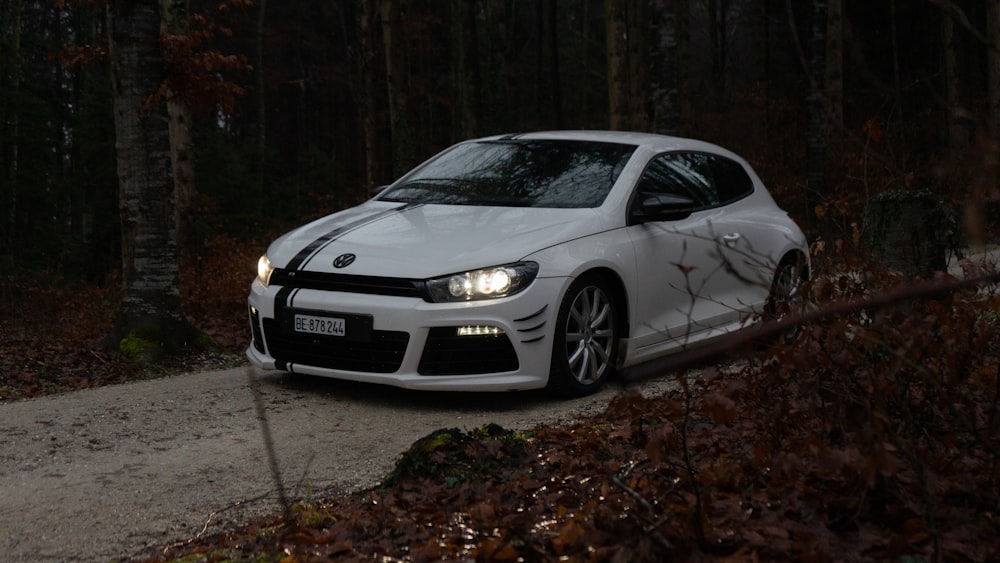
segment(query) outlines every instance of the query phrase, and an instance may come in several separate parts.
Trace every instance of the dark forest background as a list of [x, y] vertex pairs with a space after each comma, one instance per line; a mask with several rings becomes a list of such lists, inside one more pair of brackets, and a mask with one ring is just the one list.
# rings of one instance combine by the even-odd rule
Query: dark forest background
[[[166, 92], [178, 96], [189, 133], [180, 207], [182, 257], [198, 257], [213, 240], [261, 249], [267, 238], [306, 218], [361, 202], [373, 188], [457, 140], [480, 135], [544, 129], [631, 129], [697, 137], [727, 146], [750, 159], [783, 205], [809, 227], [812, 236], [841, 237], [868, 196], [889, 189], [932, 189], [953, 202], [997, 197], [990, 80], [996, 34], [987, 22], [993, 0], [667, 0], [643, 2], [616, 0], [377, 0], [272, 2], [177, 0], [165, 2], [163, 41], [167, 54]], [[0, 0], [0, 261], [7, 276], [45, 273], [87, 283], [101, 283], [119, 267], [120, 231], [104, 3], [51, 0]]]
[[[795, 343], [754, 344], [726, 351], [740, 362], [667, 370], [678, 389], [653, 399], [622, 392], [601, 416], [575, 426], [516, 435], [490, 427], [418, 442], [380, 487], [344, 499], [296, 505], [294, 520], [277, 527], [252, 524], [233, 534], [174, 544], [208, 552], [223, 546], [245, 555], [437, 559], [664, 561], [729, 557], [733, 560], [997, 561], [1000, 548], [996, 509], [1000, 504], [1000, 310], [995, 263], [962, 259], [963, 281], [925, 270], [926, 284], [881, 263], [932, 231], [953, 250], [998, 240], [1000, 95], [1000, 0], [0, 0], [0, 402], [140, 378], [238, 365], [248, 342], [246, 296], [257, 258], [271, 238], [304, 220], [362, 202], [372, 190], [457, 140], [483, 135], [546, 129], [630, 129], [696, 137], [726, 146], [746, 157], [811, 238], [814, 276], [799, 292], [807, 309]], [[159, 308], [191, 324], [216, 345], [159, 356], [149, 334], [119, 321], [145, 291]], [[867, 244], [884, 238], [866, 226], [866, 210], [875, 207], [904, 226], [903, 237], [871, 254]], [[160, 238], [136, 237], [134, 210], [149, 208]], [[935, 202], [929, 213], [898, 213], [906, 201]], [[457, 529], [426, 524], [450, 522], [456, 513], [468, 516]]]

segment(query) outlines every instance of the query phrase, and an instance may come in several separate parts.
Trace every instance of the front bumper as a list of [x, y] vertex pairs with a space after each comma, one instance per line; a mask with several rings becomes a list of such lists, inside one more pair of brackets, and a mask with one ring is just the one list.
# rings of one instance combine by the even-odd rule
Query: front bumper
[[[265, 287], [255, 280], [248, 301], [253, 339], [245, 354], [258, 367], [347, 380], [384, 384], [413, 389], [467, 391], [509, 391], [541, 388], [547, 384], [558, 301], [570, 280], [566, 278], [540, 278], [518, 295], [499, 299], [446, 304], [429, 303], [419, 298], [308, 289], [288, 290], [279, 286]], [[347, 327], [346, 336], [317, 336], [294, 331], [292, 320], [297, 313], [345, 319]], [[494, 327], [500, 334], [458, 335], [458, 327]]]

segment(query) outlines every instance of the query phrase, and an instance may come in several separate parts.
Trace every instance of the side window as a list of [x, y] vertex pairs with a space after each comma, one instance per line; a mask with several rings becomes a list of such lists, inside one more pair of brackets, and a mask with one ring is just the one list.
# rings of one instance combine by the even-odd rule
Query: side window
[[638, 184], [639, 193], [645, 195], [656, 194], [682, 196], [697, 202], [699, 208], [707, 208], [717, 205], [719, 201], [712, 179], [710, 161], [711, 155], [691, 152], [677, 152], [658, 155], [651, 160]]
[[725, 157], [715, 155], [711, 155], [711, 168], [716, 190], [721, 203], [730, 203], [751, 194], [754, 189], [753, 182], [742, 165]]

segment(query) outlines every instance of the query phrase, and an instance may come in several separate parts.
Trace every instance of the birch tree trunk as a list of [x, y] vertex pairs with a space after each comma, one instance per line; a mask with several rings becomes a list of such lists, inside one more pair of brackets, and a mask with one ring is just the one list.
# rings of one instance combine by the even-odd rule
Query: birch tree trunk
[[178, 282], [179, 271], [173, 208], [173, 188], [167, 115], [163, 103], [149, 101], [162, 81], [164, 72], [160, 38], [160, 0], [112, 0], [107, 7], [109, 47], [122, 230], [122, 273], [123, 297], [107, 343], [122, 347], [142, 341], [144, 350], [130, 350], [136, 352], [159, 350], [176, 351], [193, 340], [193, 332], [181, 315]]

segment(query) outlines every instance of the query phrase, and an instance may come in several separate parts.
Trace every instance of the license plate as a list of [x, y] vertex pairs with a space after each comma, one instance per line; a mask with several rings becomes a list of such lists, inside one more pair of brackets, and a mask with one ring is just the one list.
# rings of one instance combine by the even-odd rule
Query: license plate
[[346, 335], [345, 320], [341, 318], [325, 317], [295, 314], [294, 319], [294, 330], [297, 332], [342, 337]]

